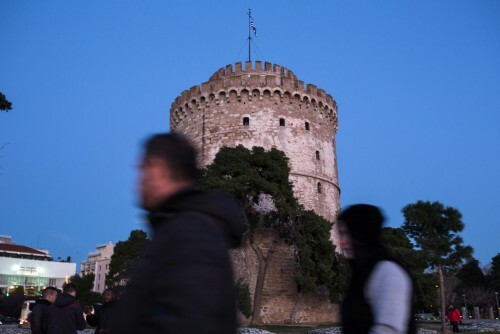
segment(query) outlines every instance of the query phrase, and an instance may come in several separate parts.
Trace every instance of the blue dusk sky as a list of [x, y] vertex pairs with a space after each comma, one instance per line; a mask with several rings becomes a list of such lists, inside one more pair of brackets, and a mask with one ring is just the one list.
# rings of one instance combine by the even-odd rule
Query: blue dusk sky
[[137, 166], [142, 142], [149, 134], [169, 131], [169, 108], [174, 99], [184, 90], [207, 81], [214, 72], [225, 65], [247, 60], [248, 8], [251, 8], [258, 34], [253, 60], [269, 61], [291, 69], [300, 80], [317, 85], [335, 97], [339, 108], [339, 127], [337, 137], [338, 165], [342, 207], [363, 201], [383, 207], [390, 227], [399, 227], [403, 224], [402, 207], [418, 200], [439, 201], [462, 211], [465, 228], [462, 234], [466, 244], [475, 248], [474, 256], [485, 266], [499, 252], [500, 154], [500, 0], [349, 1], [64, 1], [34, 1], [0, 0], [0, 89], [13, 104], [13, 110], [0, 114], [0, 234], [9, 235], [19, 244], [48, 249], [55, 258], [70, 256], [79, 263], [99, 244], [126, 240], [133, 229], [147, 228], [136, 204]]

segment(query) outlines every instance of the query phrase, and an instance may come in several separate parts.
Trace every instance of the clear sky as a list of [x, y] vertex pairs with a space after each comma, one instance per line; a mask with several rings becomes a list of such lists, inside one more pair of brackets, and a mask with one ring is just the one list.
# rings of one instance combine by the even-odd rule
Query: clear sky
[[246, 59], [247, 11], [251, 7], [258, 34], [255, 41], [259, 51], [252, 58], [286, 66], [307, 83], [312, 83], [332, 94], [339, 106], [339, 124], [337, 148], [342, 207], [359, 202], [372, 203], [385, 209], [389, 226], [400, 227], [403, 221], [401, 207], [419, 200], [438, 201], [461, 210], [465, 224], [464, 241], [475, 249], [474, 255], [484, 266], [499, 252], [500, 160], [500, 0], [347, 1], [64, 1], [34, 1], [0, 0], [0, 89], [13, 104], [13, 111], [0, 113], [0, 223], [0, 234], [11, 235], [18, 244], [49, 249], [54, 257], [70, 257], [80, 263], [98, 244], [126, 240], [131, 230], [145, 227], [136, 202], [137, 165], [141, 143], [148, 134], [169, 131], [169, 105], [183, 90], [206, 81], [220, 67]]

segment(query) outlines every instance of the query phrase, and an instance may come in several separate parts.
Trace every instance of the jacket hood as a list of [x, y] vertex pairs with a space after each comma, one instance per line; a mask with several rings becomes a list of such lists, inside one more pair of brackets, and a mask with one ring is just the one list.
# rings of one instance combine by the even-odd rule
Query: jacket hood
[[151, 211], [149, 215], [149, 220], [153, 228], [161, 221], [165, 213], [173, 215], [178, 212], [193, 211], [207, 215], [220, 222], [222, 227], [225, 231], [228, 239], [232, 248], [240, 247], [242, 237], [245, 230], [244, 215], [243, 211], [232, 196], [223, 192], [209, 192], [191, 188], [181, 191], [169, 197], [157, 208]]
[[63, 293], [58, 295], [54, 304], [58, 307], [65, 307], [74, 303], [78, 301], [77, 298], [74, 297], [69, 294], [65, 293]]

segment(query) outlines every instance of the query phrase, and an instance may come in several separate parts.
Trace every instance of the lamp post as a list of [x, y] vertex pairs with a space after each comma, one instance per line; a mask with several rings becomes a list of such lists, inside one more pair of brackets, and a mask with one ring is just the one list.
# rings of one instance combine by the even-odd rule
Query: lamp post
[[463, 317], [464, 321], [468, 316], [468, 311], [466, 301], [465, 294], [462, 294], [463, 300], [464, 298], [465, 311]]
[[497, 308], [497, 317], [500, 318], [500, 308], [499, 306], [498, 295], [500, 293], [496, 292], [495, 293]]

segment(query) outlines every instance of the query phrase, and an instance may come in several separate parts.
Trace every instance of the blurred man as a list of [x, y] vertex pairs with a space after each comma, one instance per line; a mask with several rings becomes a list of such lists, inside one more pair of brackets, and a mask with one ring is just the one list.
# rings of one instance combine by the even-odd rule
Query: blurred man
[[86, 328], [86, 322], [83, 316], [83, 310], [76, 297], [76, 286], [70, 283], [63, 286], [63, 293], [58, 295], [54, 303], [50, 306], [48, 311], [47, 332], [49, 334], [76, 334], [78, 330], [82, 330]]
[[373, 206], [364, 204], [350, 206], [340, 214], [337, 225], [339, 237], [339, 244], [351, 266], [351, 279], [341, 306], [341, 314], [344, 334], [391, 334], [416, 333], [413, 315], [414, 290], [411, 276], [397, 260], [388, 255], [381, 242], [381, 233], [384, 219], [379, 209]]
[[243, 213], [232, 197], [224, 193], [204, 192], [194, 188], [197, 171], [195, 150], [185, 138], [177, 134], [160, 134], [152, 137], [145, 143], [144, 154], [141, 165], [140, 192], [143, 208], [149, 212], [148, 218], [152, 231], [152, 239], [136, 264], [119, 305], [113, 325], [113, 333], [135, 333], [234, 334], [236, 330], [236, 314], [232, 270], [228, 249], [239, 246], [244, 228]]
[[56, 299], [58, 294], [58, 290], [53, 287], [48, 287], [44, 289], [42, 295], [42, 299], [38, 299], [35, 304], [34, 308], [30, 314], [30, 322], [31, 330], [32, 334], [47, 334], [47, 318], [49, 306], [54, 303]]
[[104, 302], [102, 306], [94, 308], [94, 314], [87, 313], [86, 319], [87, 323], [91, 326], [96, 327], [95, 334], [106, 334], [111, 333], [113, 315], [116, 308], [116, 294], [114, 290], [110, 288], [108, 288], [103, 291], [103, 298]]

